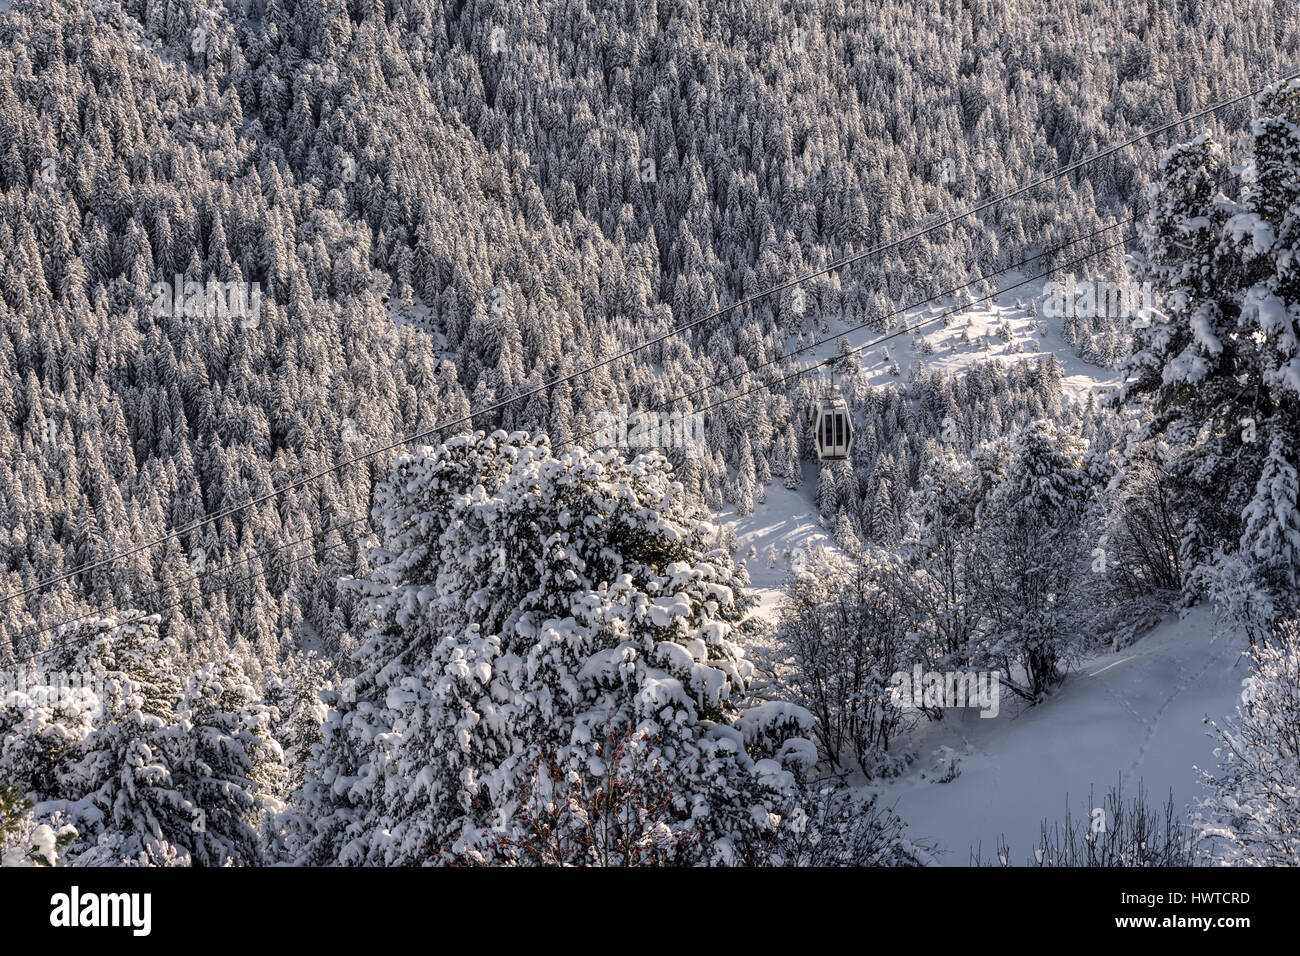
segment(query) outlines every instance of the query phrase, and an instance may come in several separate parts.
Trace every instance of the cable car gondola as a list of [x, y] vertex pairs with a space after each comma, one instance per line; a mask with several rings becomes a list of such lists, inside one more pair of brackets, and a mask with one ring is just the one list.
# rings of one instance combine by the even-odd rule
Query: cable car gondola
[[840, 461], [848, 459], [853, 439], [852, 417], [845, 400], [833, 383], [830, 388], [823, 396], [814, 416], [814, 438], [819, 461]]

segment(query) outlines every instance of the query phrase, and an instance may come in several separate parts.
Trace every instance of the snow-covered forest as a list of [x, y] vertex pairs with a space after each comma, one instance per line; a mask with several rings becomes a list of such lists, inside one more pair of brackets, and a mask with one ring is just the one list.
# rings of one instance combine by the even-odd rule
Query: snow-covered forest
[[[319, 0], [13, 0], [0, 14], [0, 848], [4, 865], [133, 866], [314, 865], [1135, 866], [1300, 864], [1300, 10], [1285, 2], [896, 0], [806, 2]], [[852, 445], [832, 456], [816, 424], [839, 396]]]

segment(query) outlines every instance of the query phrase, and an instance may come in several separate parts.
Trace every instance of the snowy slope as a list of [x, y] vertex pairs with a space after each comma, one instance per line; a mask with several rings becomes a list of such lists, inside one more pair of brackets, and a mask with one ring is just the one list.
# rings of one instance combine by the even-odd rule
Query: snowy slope
[[737, 517], [732, 509], [722, 512], [721, 518], [737, 536], [736, 560], [744, 563], [750, 577], [752, 594], [760, 601], [757, 613], [774, 618], [781, 596], [780, 587], [798, 556], [798, 549], [824, 548], [836, 550], [828, 530], [820, 524], [821, 517], [811, 495], [817, 480], [816, 462], [804, 462], [801, 484], [795, 491], [787, 490], [778, 479], [765, 488], [766, 500], [749, 516]]
[[[937, 840], [942, 865], [968, 865], [971, 848], [980, 844], [985, 860], [992, 858], [999, 836], [1008, 840], [1013, 865], [1023, 865], [1037, 844], [1041, 820], [1060, 821], [1068, 804], [1076, 820], [1087, 819], [1089, 788], [1094, 788], [1097, 806], [1110, 786], [1122, 781], [1125, 797], [1136, 795], [1139, 780], [1144, 783], [1152, 804], [1162, 805], [1172, 788], [1176, 810], [1201, 796], [1199, 769], [1215, 769], [1214, 746], [1205, 718], [1220, 722], [1234, 710], [1248, 671], [1244, 639], [1214, 638], [1210, 611], [1199, 607], [1182, 620], [1170, 620], [1127, 649], [1090, 658], [1044, 703], [1034, 708], [1009, 707], [1006, 695], [998, 718], [983, 719], [973, 712], [951, 712], [959, 716], [921, 729], [920, 757], [912, 772], [880, 789], [886, 803], [895, 807], [916, 836]], [[940, 747], [949, 747], [960, 756], [960, 776], [948, 783], [938, 783], [934, 768]]]
[[[1054, 353], [1062, 366], [1064, 392], [1078, 399], [1095, 390], [1106, 391], [1115, 388], [1122, 378], [1118, 372], [1083, 362], [1062, 335], [1062, 320], [1043, 318], [1044, 285], [1058, 277], [1041, 277], [949, 316], [947, 328], [940, 317], [956, 308], [953, 302], [942, 302], [910, 310], [893, 320], [899, 328], [917, 329], [856, 353], [871, 385], [905, 384], [910, 366], [921, 360], [929, 368], [955, 372], [977, 361], [993, 360], [1011, 362], [1036, 359]], [[807, 364], [833, 357], [839, 348], [838, 338], [800, 355], [800, 360]], [[842, 336], [856, 350], [883, 337], [879, 332], [862, 329]], [[1014, 351], [995, 334], [1004, 322], [1010, 323], [1019, 352]], [[911, 347], [915, 338], [925, 338], [934, 348], [933, 355], [923, 355]], [[891, 376], [884, 351], [901, 367], [901, 376]], [[1025, 278], [1018, 273], [1009, 273], [1004, 279], [1003, 286], [1014, 286]], [[831, 331], [818, 338], [840, 334], [846, 326], [831, 322]], [[1030, 315], [1026, 305], [1035, 301], [1039, 315]], [[967, 333], [970, 342], [960, 341], [963, 332]]]
[[[942, 865], [968, 865], [971, 849], [980, 844], [985, 860], [993, 857], [999, 837], [1006, 837], [1017, 866], [1032, 855], [1042, 819], [1061, 820], [1068, 804], [1076, 819], [1086, 819], [1090, 787], [1098, 802], [1118, 780], [1128, 799], [1142, 780], [1152, 803], [1162, 805], [1171, 788], [1178, 809], [1200, 795], [1200, 768], [1213, 769], [1215, 762], [1205, 717], [1220, 721], [1234, 710], [1248, 667], [1241, 655], [1245, 640], [1214, 639], [1210, 611], [1198, 608], [1181, 620], [1171, 619], [1126, 650], [1087, 658], [1046, 702], [1031, 709], [1003, 694], [1001, 716], [983, 720], [974, 712], [955, 712], [941, 724], [923, 723], [902, 746], [918, 754], [912, 771], [880, 789], [883, 797], [908, 822], [913, 836], [936, 841]], [[937, 322], [925, 331], [936, 352], [926, 357], [911, 349], [911, 335], [889, 342], [890, 358], [902, 366], [902, 377], [891, 376], [878, 348], [862, 355], [871, 384], [903, 383], [912, 362], [954, 371], [977, 360], [1020, 361], [1053, 352], [1063, 364], [1066, 393], [1080, 401], [1090, 390], [1107, 391], [1119, 383], [1119, 374], [1082, 362], [1061, 336], [1060, 322], [1029, 315], [1023, 303], [1042, 296], [1041, 283], [1003, 295], [955, 317], [947, 329]], [[813, 501], [816, 463], [805, 463], [802, 484], [793, 493], [774, 481], [751, 516], [723, 515], [739, 542], [735, 557], [745, 562], [763, 615], [774, 616], [781, 597], [779, 587], [799, 549], [834, 545]], [[1004, 320], [1010, 322], [1023, 351], [1012, 354], [994, 333]], [[961, 775], [947, 784], [936, 782], [950, 753], [958, 755]], [[938, 307], [908, 315], [907, 326], [944, 310]], [[847, 337], [855, 348], [877, 336], [866, 330]], [[974, 341], [984, 337], [989, 349], [958, 342], [963, 327]], [[834, 344], [817, 351], [818, 358], [833, 354]]]
[[[885, 803], [894, 807], [909, 825], [912, 836], [935, 841], [940, 864], [967, 866], [972, 848], [980, 847], [985, 860], [992, 858], [1000, 837], [1010, 843], [1012, 864], [1021, 865], [1033, 854], [1042, 820], [1061, 820], [1068, 804], [1076, 821], [1087, 818], [1090, 787], [1098, 803], [1117, 781], [1128, 799], [1142, 782], [1153, 805], [1162, 806], [1171, 789], [1178, 811], [1201, 795], [1199, 768], [1212, 771], [1216, 764], [1205, 718], [1220, 722], [1233, 713], [1248, 671], [1244, 638], [1213, 638], [1213, 617], [1208, 609], [1198, 607], [1181, 620], [1172, 618], [1124, 650], [1087, 657], [1045, 702], [1030, 709], [1004, 692], [999, 717], [981, 719], [976, 712], [952, 711], [943, 723], [923, 723], [898, 745], [917, 757], [910, 772], [878, 789]], [[780, 584], [790, 565], [785, 552], [819, 543], [832, 547], [804, 484], [797, 493], [770, 486], [766, 503], [753, 515], [732, 524], [742, 543], [736, 554], [743, 558], [753, 546], [758, 556], [747, 561], [761, 614], [773, 617], [780, 600]], [[958, 758], [960, 775], [949, 783], [938, 783], [951, 755]]]

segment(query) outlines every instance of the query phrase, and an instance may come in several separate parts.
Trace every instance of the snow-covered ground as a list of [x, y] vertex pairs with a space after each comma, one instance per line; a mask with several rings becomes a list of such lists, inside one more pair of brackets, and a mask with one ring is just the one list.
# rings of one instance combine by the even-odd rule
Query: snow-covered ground
[[[870, 384], [906, 383], [909, 367], [921, 360], [929, 368], [955, 372], [977, 361], [1015, 362], [1055, 354], [1063, 369], [1063, 391], [1078, 400], [1091, 391], [1112, 391], [1121, 381], [1120, 373], [1082, 361], [1064, 337], [1060, 318], [1044, 318], [1045, 284], [1062, 279], [1058, 276], [1038, 278], [949, 316], [945, 327], [941, 316], [957, 307], [948, 301], [913, 309], [894, 319], [897, 327], [917, 329], [856, 353]], [[833, 357], [839, 348], [838, 338], [800, 355], [806, 364]], [[865, 328], [842, 336], [854, 350], [882, 338], [882, 334]], [[997, 333], [1004, 323], [1009, 324], [1018, 351], [1012, 351]], [[917, 338], [925, 338], [935, 350], [927, 356], [912, 347]], [[1003, 287], [1016, 285], [1026, 278], [1015, 272], [1004, 277]], [[818, 336], [823, 339], [841, 333], [846, 326], [832, 322], [830, 332]], [[894, 360], [902, 372], [897, 378], [888, 371]], [[1028, 303], [1035, 301], [1039, 315], [1029, 314]], [[970, 341], [961, 341], [964, 332]]]
[[801, 548], [806, 553], [815, 547], [836, 548], [828, 530], [821, 525], [819, 512], [811, 496], [817, 481], [817, 464], [804, 462], [801, 486], [791, 492], [777, 479], [765, 489], [766, 499], [750, 516], [737, 517], [731, 508], [723, 512], [722, 518], [737, 536], [736, 558], [744, 563], [749, 574], [753, 593], [760, 599], [759, 613], [769, 616], [774, 615], [780, 596], [780, 588]]
[[[1215, 637], [1210, 611], [1198, 607], [1181, 620], [1170, 619], [1127, 649], [1086, 659], [1051, 697], [1036, 707], [1017, 706], [1003, 693], [999, 717], [984, 719], [975, 711], [951, 711], [945, 721], [920, 728], [913, 743], [920, 755], [911, 771], [881, 788], [882, 798], [909, 824], [912, 836], [937, 841], [940, 864], [968, 865], [972, 847], [980, 846], [985, 861], [993, 858], [999, 837], [1008, 841], [1013, 865], [1024, 865], [1037, 844], [1042, 820], [1061, 821], [1068, 805], [1075, 821], [1088, 820], [1088, 811], [1118, 782], [1127, 801], [1143, 783], [1151, 804], [1162, 806], [1171, 790], [1177, 811], [1201, 796], [1200, 771], [1216, 767], [1207, 718], [1221, 724], [1234, 710], [1248, 672], [1244, 638]], [[960, 776], [941, 784], [936, 767], [950, 751], [957, 756]]]
[[[912, 837], [934, 841], [939, 864], [966, 866], [977, 846], [985, 860], [993, 859], [1000, 837], [1009, 843], [1012, 864], [1024, 865], [1038, 842], [1041, 820], [1062, 821], [1068, 805], [1075, 821], [1085, 820], [1113, 785], [1120, 784], [1126, 803], [1142, 783], [1152, 806], [1162, 807], [1171, 790], [1179, 813], [1200, 795], [1201, 770], [1214, 770], [1215, 762], [1207, 718], [1220, 723], [1234, 711], [1248, 673], [1244, 638], [1214, 637], [1214, 620], [1208, 608], [1194, 608], [1184, 619], [1171, 618], [1126, 649], [1084, 658], [1055, 692], [1036, 707], [1029, 707], [1003, 691], [997, 717], [981, 718], [976, 710], [950, 711], [942, 723], [923, 722], [898, 742], [900, 751], [916, 753], [910, 771], [878, 788], [881, 798], [907, 821]], [[740, 533], [742, 558], [752, 544], [760, 554], [747, 562], [760, 604], [758, 614], [774, 616], [781, 597], [779, 586], [789, 564], [781, 555], [796, 542], [829, 544], [812, 504], [801, 493], [769, 488], [767, 507], [734, 526]], [[948, 783], [938, 782], [955, 756], [960, 774]], [[769, 552], [778, 556], [775, 568], [766, 566]]]

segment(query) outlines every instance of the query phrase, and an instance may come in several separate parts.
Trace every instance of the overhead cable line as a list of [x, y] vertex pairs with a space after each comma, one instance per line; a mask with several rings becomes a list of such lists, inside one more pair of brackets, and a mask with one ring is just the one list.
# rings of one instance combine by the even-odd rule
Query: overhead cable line
[[[766, 380], [753, 387], [696, 410], [702, 412], [725, 405], [757, 392], [767, 390], [807, 374], [821, 367], [838, 361], [848, 354], [853, 354], [875, 346], [900, 335], [910, 333], [947, 317], [967, 310], [983, 302], [993, 300], [998, 296], [1041, 279], [1048, 275], [1077, 265], [1123, 245], [1129, 240], [1125, 238], [1085, 254], [1060, 265], [1050, 268], [1035, 276], [1027, 278], [986, 295], [905, 328], [901, 328], [847, 352], [810, 365], [776, 379]], [[327, 545], [279, 566], [279, 571], [314, 556], [318, 557], [325, 552], [334, 548], [352, 544], [371, 536], [374, 532], [368, 531], [363, 534]], [[67, 625], [91, 620], [107, 612], [88, 614], [48, 625], [25, 636], [33, 636], [62, 628]], [[33, 660], [60, 647], [67, 646], [69, 639], [52, 642], [51, 646], [14, 660]], [[1082, 240], [1073, 240], [1060, 247], [1027, 259], [1004, 271], [1019, 267], [1034, 259], [1043, 257]], [[191, 595], [162, 608], [156, 609], [149, 614], [156, 614], [178, 607], [193, 599]], [[231, 585], [236, 581], [230, 581], [209, 590], [200, 592], [208, 595]], [[234, 580], [247, 581], [257, 577], [255, 573]], [[723, 379], [704, 388], [714, 387], [732, 379]], [[228, 566], [246, 562], [261, 555], [254, 555]], [[1086, 238], [1090, 238], [1105, 230], [1098, 230]], [[204, 577], [222, 570], [205, 572]], [[284, 549], [287, 544], [266, 553]], [[831, 338], [839, 337], [849, 332], [845, 331]], [[349, 523], [354, 524], [363, 519], [359, 518]]]
[[466, 423], [471, 423], [475, 417], [491, 414], [651, 347], [737, 309], [929, 234], [994, 207], [1115, 154], [1126, 148], [1255, 96], [1270, 86], [1300, 78], [1300, 71], [1170, 121], [1148, 132], [1141, 133], [1017, 188], [891, 241], [834, 261], [821, 268], [760, 291], [692, 321], [685, 323], [587, 366], [458, 417], [360, 454], [297, 479], [238, 505], [232, 505], [191, 524], [150, 541], [79, 566], [1, 597], [3, 604], [158, 546], [313, 482], [342, 469]]

